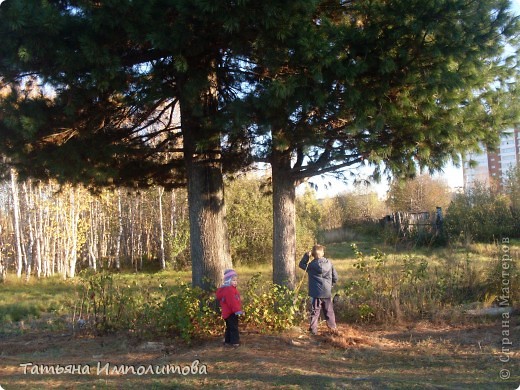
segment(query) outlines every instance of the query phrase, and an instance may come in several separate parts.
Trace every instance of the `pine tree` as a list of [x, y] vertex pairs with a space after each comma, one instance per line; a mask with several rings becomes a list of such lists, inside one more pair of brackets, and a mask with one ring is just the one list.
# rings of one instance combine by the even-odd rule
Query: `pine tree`
[[[0, 152], [9, 156], [20, 177], [55, 178], [61, 182], [82, 183], [94, 190], [106, 186], [148, 187], [157, 184], [170, 188], [187, 185], [190, 209], [193, 284], [209, 288], [220, 281], [224, 267], [231, 265], [227, 241], [222, 176], [228, 161], [241, 166], [243, 158], [242, 149], [235, 153], [231, 136], [227, 135], [226, 153], [221, 150], [225, 120], [222, 114], [228, 101], [233, 100], [240, 88], [238, 59], [248, 42], [258, 16], [248, 8], [247, 2], [167, 1], [162, 0], [142, 1], [97, 1], [71, 0], [41, 1], [5, 1], [0, 8], [0, 87], [4, 92], [0, 105], [0, 134], [5, 141], [0, 147]], [[270, 8], [257, 6], [259, 14]], [[180, 110], [180, 123], [174, 119]]]
[[[249, 110], [254, 112], [254, 129], [258, 141], [256, 160], [270, 163], [272, 168], [274, 219], [274, 279], [276, 283], [292, 285], [294, 281], [295, 187], [310, 177], [335, 172], [340, 175], [359, 165], [374, 166], [373, 179], [378, 180], [382, 175], [412, 177], [419, 171], [439, 171], [450, 160], [460, 164], [462, 154], [479, 148], [479, 141], [493, 146], [498, 140], [499, 132], [518, 122], [517, 56], [505, 57], [506, 44], [515, 45], [519, 30], [518, 19], [508, 11], [511, 2], [502, 0], [486, 0], [471, 2], [456, 0], [427, 2], [419, 0], [361, 0], [353, 2], [320, 2], [314, 10], [309, 8], [300, 12], [301, 22], [267, 34], [255, 48], [255, 61], [258, 72], [254, 93], [247, 101]], [[281, 11], [272, 24], [287, 26]]]

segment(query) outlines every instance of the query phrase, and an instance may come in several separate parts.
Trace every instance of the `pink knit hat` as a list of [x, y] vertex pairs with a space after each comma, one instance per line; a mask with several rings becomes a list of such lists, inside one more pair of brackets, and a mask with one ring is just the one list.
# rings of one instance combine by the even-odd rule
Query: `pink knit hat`
[[224, 282], [231, 280], [233, 277], [237, 277], [238, 276], [236, 272], [232, 269], [226, 269], [224, 272]]

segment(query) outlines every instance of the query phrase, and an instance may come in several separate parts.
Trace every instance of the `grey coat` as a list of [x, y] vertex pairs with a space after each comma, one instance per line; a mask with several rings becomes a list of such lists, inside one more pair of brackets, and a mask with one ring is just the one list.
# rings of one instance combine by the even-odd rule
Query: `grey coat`
[[332, 264], [328, 259], [323, 257], [312, 261], [307, 265], [309, 258], [307, 252], [302, 258], [299, 264], [299, 267], [308, 273], [309, 283], [309, 296], [315, 298], [331, 298], [331, 293], [332, 287], [337, 281], [337, 273]]

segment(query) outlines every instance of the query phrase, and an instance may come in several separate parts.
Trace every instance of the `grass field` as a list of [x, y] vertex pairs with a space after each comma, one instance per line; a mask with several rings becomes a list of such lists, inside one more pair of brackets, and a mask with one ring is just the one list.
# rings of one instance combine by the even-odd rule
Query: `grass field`
[[[340, 389], [517, 389], [520, 385], [520, 322], [517, 313], [505, 320], [499, 317], [467, 317], [460, 304], [450, 306], [450, 315], [438, 320], [427, 319], [380, 321], [340, 321], [341, 335], [329, 334], [322, 324], [319, 337], [310, 337], [306, 331], [306, 323], [276, 334], [262, 334], [256, 329], [242, 329], [242, 345], [237, 349], [224, 348], [218, 336], [195, 340], [189, 345], [173, 335], [150, 338], [139, 337], [122, 332], [94, 337], [91, 332], [72, 328], [71, 320], [77, 311], [82, 291], [79, 281], [64, 281], [60, 279], [34, 280], [24, 283], [10, 277], [0, 288], [0, 386], [5, 389], [92, 389], [255, 388], [312, 389], [317, 388]], [[372, 262], [371, 249], [377, 247], [386, 254], [388, 275], [401, 275], [403, 257], [412, 258], [419, 264], [424, 260], [443, 268], [470, 263], [479, 281], [478, 270], [488, 270], [500, 254], [498, 246], [476, 245], [471, 247], [403, 252], [368, 241], [358, 243], [358, 249]], [[327, 256], [333, 260], [340, 276], [341, 288], [363, 276], [364, 271], [354, 266], [359, 260], [347, 243], [327, 246]], [[181, 281], [190, 282], [189, 272], [166, 271], [152, 274], [123, 274], [120, 279], [134, 287], [137, 295], [144, 284], [175, 286]], [[269, 265], [258, 265], [253, 267], [237, 266], [242, 285], [254, 275], [260, 273], [263, 280], [271, 280]], [[190, 367], [195, 360], [205, 372], [158, 374], [150, 371], [172, 367], [182, 370]], [[66, 371], [66, 366], [77, 369], [74, 373], [52, 373], [52, 369]], [[513, 257], [518, 260], [518, 246], [515, 242], [511, 251]], [[297, 271], [298, 282], [304, 272]], [[138, 376], [138, 372], [147, 370], [147, 374]], [[108, 370], [98, 372], [98, 366]]]

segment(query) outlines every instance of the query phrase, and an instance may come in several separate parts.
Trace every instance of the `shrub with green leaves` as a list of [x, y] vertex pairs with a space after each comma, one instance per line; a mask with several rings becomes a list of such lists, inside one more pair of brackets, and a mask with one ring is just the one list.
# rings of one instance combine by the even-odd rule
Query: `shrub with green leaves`
[[[490, 295], [497, 296], [499, 288], [497, 273], [501, 270], [493, 263], [481, 273], [477, 270], [470, 253], [466, 252], [465, 256], [458, 256], [453, 253], [436, 261], [412, 254], [390, 257], [375, 248], [373, 254], [366, 256], [354, 243], [351, 247], [357, 259], [353, 266], [358, 271], [356, 277], [344, 284], [342, 291], [344, 299], [335, 308], [337, 317], [348, 322], [389, 322], [402, 320], [433, 319], [445, 308], [472, 302], [487, 300]], [[517, 275], [512, 266], [511, 276]]]
[[515, 223], [509, 201], [505, 195], [497, 193], [492, 190], [482, 185], [478, 185], [470, 189], [464, 194], [457, 194], [448, 208], [445, 223], [446, 228], [451, 238], [455, 239], [459, 238], [468, 243], [473, 241], [484, 242], [491, 242], [501, 237], [515, 237], [519, 234], [515, 230]]
[[[138, 334], [143, 337], [156, 336], [168, 336], [179, 337], [188, 342], [194, 339], [217, 335], [224, 332], [225, 323], [221, 316], [215, 294], [181, 282], [174, 287], [166, 288], [154, 281], [138, 285], [135, 281], [129, 284], [121, 275], [104, 271], [99, 273], [84, 272], [80, 275], [82, 287], [81, 301], [78, 307], [78, 315], [99, 334], [121, 331], [126, 331]], [[244, 314], [241, 320], [242, 326], [254, 328], [261, 332], [282, 331], [300, 322], [304, 312], [304, 296], [277, 284], [260, 282], [260, 273], [249, 280], [242, 294]]]
[[[194, 338], [200, 338], [224, 333], [225, 323], [216, 304], [216, 299], [214, 293], [195, 288], [188, 284], [184, 283], [167, 293], [164, 300], [157, 308], [154, 316], [157, 331], [162, 334], [179, 335], [188, 342]], [[241, 291], [244, 315], [241, 320], [241, 326], [250, 327], [262, 332], [281, 331], [299, 323], [302, 316], [303, 298], [302, 294], [297, 294], [283, 286], [279, 286], [272, 283], [260, 283], [260, 274], [256, 274], [247, 282], [245, 290]]]
[[244, 295], [244, 324], [255, 328], [263, 332], [275, 331], [279, 331], [287, 329], [301, 322], [304, 312], [304, 307], [305, 297], [302, 293], [291, 291], [287, 287], [274, 284], [272, 282], [266, 283], [260, 281], [260, 274], [256, 274], [249, 280]]
[[[273, 229], [272, 204], [271, 190], [268, 183], [263, 180], [245, 176], [229, 182], [226, 192], [227, 221], [230, 234], [230, 247], [232, 256], [235, 262], [241, 264], [267, 263], [272, 257], [273, 243], [272, 233]], [[296, 239], [297, 253], [302, 252], [314, 244], [320, 225], [321, 217], [320, 206], [312, 192], [308, 191], [296, 198]]]
[[238, 262], [244, 264], [249, 264], [261, 262], [265, 262], [271, 257], [272, 251], [272, 202], [271, 198], [259, 179], [243, 177], [229, 182], [226, 192], [227, 220], [230, 236], [230, 245], [233, 259]]
[[159, 304], [156, 311], [155, 320], [156, 329], [160, 334], [178, 335], [183, 339], [188, 342], [192, 339], [221, 333], [223, 329], [223, 324], [219, 312], [212, 303], [215, 299], [213, 293], [205, 291], [198, 287], [193, 287], [186, 283], [181, 283], [179, 287], [171, 290], [167, 293], [163, 302]]
[[143, 303], [148, 293], [148, 289], [144, 288], [137, 289], [136, 281], [130, 284], [126, 283], [116, 274], [105, 271], [97, 273], [88, 270], [80, 273], [80, 282], [82, 285], [82, 296], [78, 315], [91, 324], [98, 333], [104, 333], [122, 330], [127, 330], [132, 331], [136, 329], [143, 307]]

